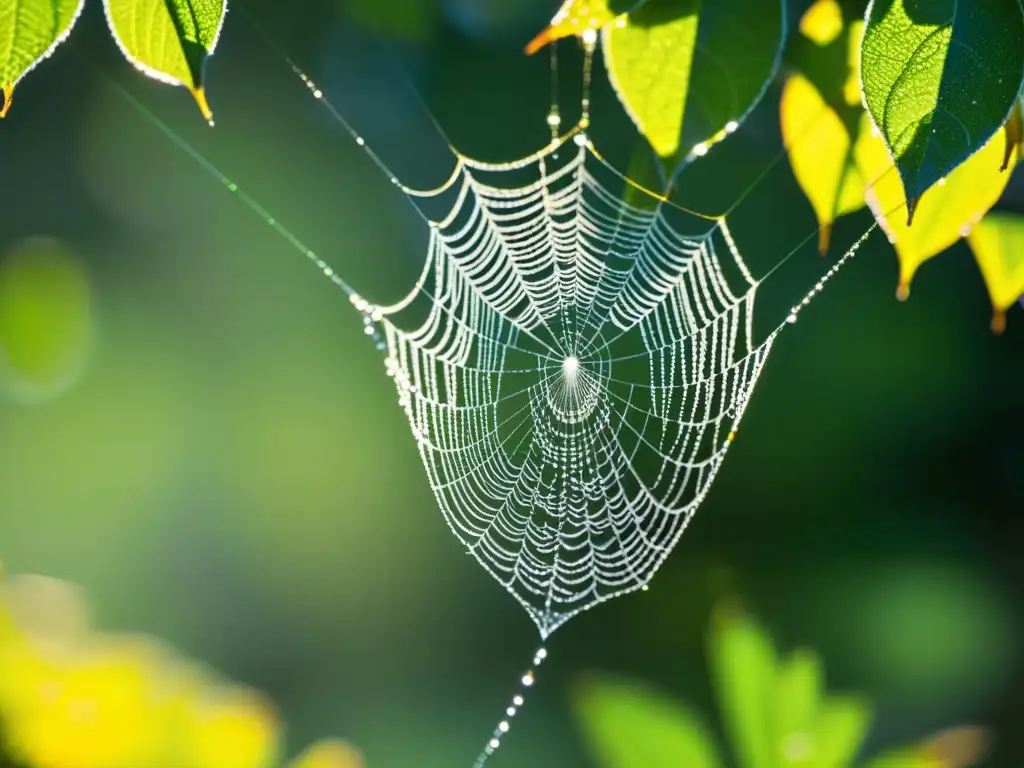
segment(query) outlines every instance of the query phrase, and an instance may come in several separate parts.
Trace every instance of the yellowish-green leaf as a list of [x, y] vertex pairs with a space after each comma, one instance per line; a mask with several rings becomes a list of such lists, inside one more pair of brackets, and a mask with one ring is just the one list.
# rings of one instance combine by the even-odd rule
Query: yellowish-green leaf
[[359, 750], [342, 740], [331, 739], [317, 742], [307, 749], [290, 763], [288, 768], [364, 768], [365, 764], [363, 757]]
[[817, 714], [816, 724], [813, 733], [813, 758], [809, 764], [814, 768], [847, 768], [860, 750], [866, 736], [871, 720], [871, 711], [866, 702], [854, 697], [832, 697], [826, 701]]
[[717, 768], [719, 761], [715, 748], [705, 728], [687, 709], [663, 696], [636, 684], [602, 678], [581, 685], [574, 699], [574, 708], [591, 751], [598, 765], [604, 768], [675, 768], [680, 765], [689, 768]]
[[992, 324], [993, 330], [998, 333], [1005, 329], [1005, 313], [1024, 293], [1024, 217], [1014, 214], [991, 213], [980, 221], [970, 232], [968, 240], [985, 281], [992, 302], [994, 313]]
[[[811, 204], [819, 223], [819, 251], [824, 254], [828, 249], [832, 223], [840, 216], [860, 209], [864, 204], [864, 182], [856, 165], [853, 149], [855, 138], [834, 108], [827, 104], [813, 84], [801, 74], [793, 74], [785, 84], [780, 105], [782, 134], [795, 177]], [[859, 121], [855, 130], [861, 130]]]
[[783, 4], [774, 0], [648, 0], [627, 15], [625, 21], [604, 26], [602, 36], [604, 58], [611, 83], [632, 120], [662, 159], [670, 179], [687, 161], [707, 153], [709, 146], [735, 130], [759, 99], [778, 67], [783, 39]]
[[93, 323], [90, 288], [83, 267], [75, 256], [55, 241], [40, 239], [28, 241], [0, 260], [0, 390], [22, 401], [38, 401], [52, 398], [64, 392], [77, 381], [88, 360], [93, 338]]
[[855, 147], [858, 166], [868, 185], [867, 202], [895, 248], [900, 264], [898, 297], [908, 298], [911, 280], [921, 264], [944, 250], [969, 232], [999, 199], [1011, 174], [1000, 170], [1004, 150], [1002, 138], [996, 135], [980, 150], [924, 194], [918, 203], [912, 226], [907, 224], [907, 207], [902, 184], [885, 147], [880, 139], [865, 132]]
[[775, 742], [784, 746], [793, 734], [808, 733], [812, 731], [823, 692], [823, 673], [820, 660], [814, 652], [805, 650], [795, 652], [779, 666], [776, 684], [775, 704], [771, 711], [775, 725]]
[[776, 690], [776, 659], [775, 650], [768, 635], [750, 619], [734, 609], [727, 607], [718, 611], [713, 619], [709, 652], [711, 674], [726, 731], [733, 745], [737, 761], [741, 768], [775, 768], [775, 753], [773, 747], [772, 711]]
[[57, 46], [68, 36], [84, 5], [84, 0], [5, 0], [0, 15], [0, 87], [3, 93], [3, 102], [0, 106], [0, 118], [5, 117], [11, 105], [14, 86], [42, 60], [50, 56]]
[[205, 118], [212, 123], [212, 114], [206, 101], [203, 74], [207, 57], [214, 52], [226, 11], [226, 0], [103, 0], [108, 24], [114, 37], [127, 59], [144, 74], [171, 85], [184, 85], [192, 92]]

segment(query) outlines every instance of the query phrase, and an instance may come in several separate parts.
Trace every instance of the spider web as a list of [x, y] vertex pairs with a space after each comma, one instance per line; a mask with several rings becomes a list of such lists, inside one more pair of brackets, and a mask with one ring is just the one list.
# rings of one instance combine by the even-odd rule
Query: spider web
[[670, 552], [707, 493], [724, 458], [779, 329], [755, 345], [751, 326], [757, 285], [722, 219], [697, 223], [662, 201], [645, 209], [624, 201], [602, 177], [609, 169], [580, 128], [533, 156], [512, 163], [488, 164], [462, 157], [447, 184], [420, 197], [454, 197], [446, 216], [432, 223], [426, 265], [414, 289], [403, 301], [388, 307], [372, 306], [356, 294], [352, 301], [365, 313], [368, 333], [378, 324], [387, 347], [386, 371], [393, 377], [434, 494], [450, 528], [479, 563], [521, 603], [544, 639], [575, 615], [603, 601], [645, 586]]

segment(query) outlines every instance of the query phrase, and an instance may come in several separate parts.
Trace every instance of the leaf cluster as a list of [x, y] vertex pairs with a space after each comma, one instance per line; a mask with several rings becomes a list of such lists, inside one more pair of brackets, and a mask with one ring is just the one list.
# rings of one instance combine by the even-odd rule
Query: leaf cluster
[[[740, 768], [891, 768], [967, 768], [984, 758], [988, 746], [985, 731], [975, 727], [954, 727], [912, 745], [890, 749], [870, 758], [861, 754], [872, 719], [871, 705], [861, 696], [827, 693], [823, 665], [817, 654], [806, 648], [782, 656], [768, 635], [754, 620], [733, 606], [723, 606], [713, 618], [707, 642], [709, 668], [724, 732], [731, 744], [732, 764]], [[600, 676], [578, 686], [573, 705], [589, 749], [600, 768], [666, 768], [683, 765], [693, 768], [719, 768], [727, 764], [706, 721], [697, 712], [642, 684]]]

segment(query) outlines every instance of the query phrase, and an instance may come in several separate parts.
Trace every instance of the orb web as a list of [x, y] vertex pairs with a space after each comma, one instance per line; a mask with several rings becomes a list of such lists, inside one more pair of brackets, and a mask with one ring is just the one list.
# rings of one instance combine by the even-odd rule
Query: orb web
[[754, 344], [752, 322], [757, 287], [722, 219], [697, 222], [663, 203], [648, 210], [631, 205], [601, 176], [609, 170], [580, 129], [536, 154], [513, 163], [487, 164], [462, 157], [447, 184], [424, 195], [454, 198], [448, 214], [431, 224], [426, 265], [413, 291], [397, 305], [363, 308], [380, 327], [387, 347], [387, 364], [439, 506], [452, 531], [478, 562], [520, 602], [544, 638], [582, 610], [648, 584], [706, 495], [727, 451], [776, 334]]

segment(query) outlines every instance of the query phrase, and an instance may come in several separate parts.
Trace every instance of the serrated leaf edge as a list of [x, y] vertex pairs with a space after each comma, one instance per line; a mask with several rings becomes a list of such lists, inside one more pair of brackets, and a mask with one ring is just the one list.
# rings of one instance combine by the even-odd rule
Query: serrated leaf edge
[[[103, 0], [104, 13], [107, 25], [115, 42], [123, 55], [135, 68], [143, 74], [159, 82], [174, 86], [184, 86], [192, 93], [205, 119], [212, 125], [213, 121], [213, 116], [206, 99], [205, 92], [202, 86], [194, 87], [180, 80], [146, 64], [131, 54], [119, 36], [111, 15], [110, 0]], [[228, 12], [227, 0], [221, 0], [222, 9], [217, 28], [207, 51], [207, 55], [213, 55], [221, 34]]]
[[13, 90], [22, 79], [33, 70], [44, 60], [50, 57], [56, 49], [60, 45], [69, 37], [84, 8], [85, 0], [79, 0], [77, 7], [67, 27], [52, 43], [47, 49], [36, 58], [28, 68], [11, 83], [0, 83], [3, 93], [3, 102], [0, 106], [0, 119], [5, 118], [11, 107]]

